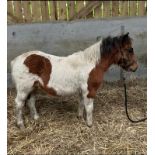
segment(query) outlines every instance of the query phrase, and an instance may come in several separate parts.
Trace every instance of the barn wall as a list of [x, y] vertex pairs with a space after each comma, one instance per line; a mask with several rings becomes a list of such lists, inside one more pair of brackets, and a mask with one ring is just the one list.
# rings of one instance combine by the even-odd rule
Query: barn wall
[[[69, 22], [60, 22], [40, 23], [26, 24], [8, 25], [8, 43], [7, 41], [8, 49], [8, 86], [11, 86], [10, 71], [10, 62], [13, 58], [22, 53], [32, 50], [40, 50], [52, 54], [60, 56], [65, 56], [84, 49], [90, 45], [96, 42], [97, 39], [101, 37], [105, 37], [109, 35], [116, 35], [120, 34], [120, 29], [121, 25], [124, 25], [127, 32], [130, 32], [130, 36], [133, 38], [134, 42], [133, 41], [135, 51], [138, 57], [140, 63], [140, 67], [136, 74], [130, 74], [132, 79], [134, 77], [139, 77], [146, 78], [146, 66], [147, 44], [147, 17], [133, 17], [131, 18], [116, 18], [108, 20], [109, 19], [101, 20], [80, 20]], [[106, 75], [105, 80], [115, 80], [119, 79], [119, 71], [118, 67], [112, 66], [108, 73]]]

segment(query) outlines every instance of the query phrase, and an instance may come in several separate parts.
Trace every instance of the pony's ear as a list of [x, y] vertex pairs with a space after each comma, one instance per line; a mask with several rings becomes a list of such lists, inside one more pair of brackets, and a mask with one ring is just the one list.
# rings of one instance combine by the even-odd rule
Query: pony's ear
[[129, 37], [129, 32], [127, 32], [127, 33], [123, 35], [123, 38]]
[[129, 33], [129, 32], [127, 32], [126, 34], [128, 37]]
[[127, 33], [123, 35], [120, 37], [121, 43], [123, 45], [129, 41], [130, 40], [129, 33], [128, 31]]

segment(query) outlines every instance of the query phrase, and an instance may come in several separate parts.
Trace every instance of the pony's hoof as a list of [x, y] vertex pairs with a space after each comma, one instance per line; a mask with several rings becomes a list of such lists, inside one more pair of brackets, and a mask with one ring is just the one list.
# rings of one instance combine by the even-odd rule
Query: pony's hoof
[[79, 115], [76, 117], [80, 120], [84, 118], [80, 115]]
[[39, 115], [37, 114], [38, 115], [34, 115], [34, 120], [38, 120], [39, 119]]
[[90, 129], [92, 126], [93, 125], [88, 125], [87, 123], [87, 125]]
[[92, 127], [92, 123], [87, 123], [87, 125], [90, 129]]
[[24, 124], [22, 123], [18, 123], [16, 124], [17, 126], [20, 130], [24, 130], [25, 128]]

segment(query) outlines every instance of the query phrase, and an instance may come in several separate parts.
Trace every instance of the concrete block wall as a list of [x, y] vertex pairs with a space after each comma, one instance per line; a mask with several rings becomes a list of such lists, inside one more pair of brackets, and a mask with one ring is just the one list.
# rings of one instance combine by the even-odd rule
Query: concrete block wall
[[[69, 22], [64, 21], [60, 22], [41, 23], [25, 24], [8, 25], [8, 31], [7, 35], [8, 39], [7, 45], [8, 45], [7, 57], [8, 61], [8, 87], [12, 86], [10, 75], [10, 61], [15, 57], [25, 52], [32, 50], [40, 50], [52, 54], [60, 56], [65, 56], [84, 49], [97, 41], [98, 38], [103, 37], [118, 35], [120, 34], [121, 25], [125, 25], [125, 31], [130, 33], [130, 35], [133, 39], [133, 44], [134, 48], [139, 60], [140, 66], [137, 72], [133, 74], [128, 74], [130, 79], [135, 77], [142, 78], [146, 78], [146, 74], [147, 70], [146, 68], [147, 52], [147, 17], [133, 17], [131, 18], [118, 18], [97, 20], [93, 19], [94, 20], [80, 20]], [[105, 76], [105, 80], [109, 81], [118, 80], [119, 78], [119, 67], [112, 66], [109, 70]]]

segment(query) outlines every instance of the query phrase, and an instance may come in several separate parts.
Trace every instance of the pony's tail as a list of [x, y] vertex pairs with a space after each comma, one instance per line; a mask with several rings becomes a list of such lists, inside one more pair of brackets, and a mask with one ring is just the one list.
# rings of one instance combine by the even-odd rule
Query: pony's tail
[[11, 76], [13, 84], [15, 84], [15, 80], [13, 75], [13, 71], [14, 61], [13, 59], [10, 63], [11, 69]]

